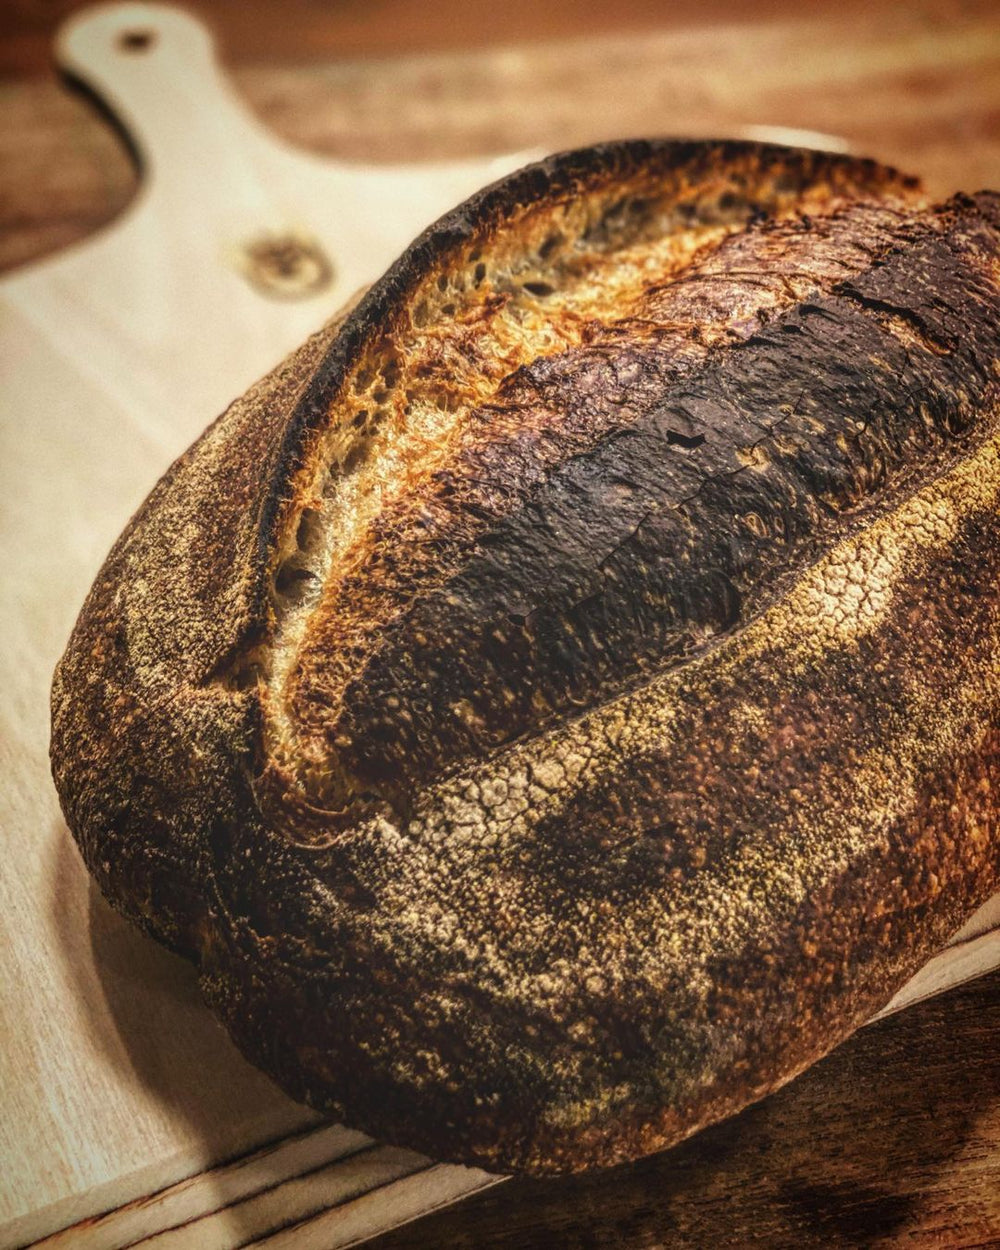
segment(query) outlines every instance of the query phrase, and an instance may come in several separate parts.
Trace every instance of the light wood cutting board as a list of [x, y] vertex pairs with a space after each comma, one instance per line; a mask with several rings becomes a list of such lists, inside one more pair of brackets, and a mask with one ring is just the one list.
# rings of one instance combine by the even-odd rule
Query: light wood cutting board
[[[0, 282], [1, 377], [0, 524], [5, 557], [0, 568], [0, 818], [4, 854], [0, 885], [0, 1243], [84, 1247], [345, 1246], [497, 1180], [474, 1169], [446, 1167], [331, 1124], [290, 1101], [243, 1061], [200, 1002], [191, 969], [121, 923], [92, 889], [62, 819], [48, 773], [48, 691], [51, 673], [83, 597], [110, 544], [166, 466], [222, 408], [385, 267], [418, 230], [466, 194], [531, 155], [417, 167], [350, 167], [295, 152], [275, 141], [244, 111], [220, 76], [206, 31], [193, 19], [167, 7], [126, 3], [87, 10], [62, 30], [57, 52], [60, 62], [99, 93], [126, 127], [143, 162], [142, 192], [122, 220], [87, 244]], [[886, 1009], [898, 1008], [1000, 964], [1000, 900], [994, 900]]]

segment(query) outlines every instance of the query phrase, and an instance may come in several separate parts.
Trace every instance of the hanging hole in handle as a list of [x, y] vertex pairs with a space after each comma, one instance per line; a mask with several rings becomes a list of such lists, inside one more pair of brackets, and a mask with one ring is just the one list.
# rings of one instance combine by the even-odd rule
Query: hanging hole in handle
[[156, 42], [156, 34], [153, 30], [136, 28], [124, 31], [118, 36], [117, 43], [119, 50], [131, 55], [146, 53], [152, 49]]
[[334, 266], [318, 240], [298, 230], [291, 230], [283, 233], [263, 233], [243, 243], [234, 257], [237, 267], [248, 281], [261, 293], [274, 298], [291, 300], [311, 297], [329, 286], [335, 277]]

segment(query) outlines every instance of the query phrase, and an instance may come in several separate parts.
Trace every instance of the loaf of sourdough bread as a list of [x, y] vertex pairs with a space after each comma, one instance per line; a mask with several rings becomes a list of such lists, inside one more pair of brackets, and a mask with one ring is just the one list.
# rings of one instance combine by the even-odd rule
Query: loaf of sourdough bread
[[989, 193], [929, 206], [915, 181], [867, 161], [752, 144], [625, 142], [557, 156], [489, 187], [426, 231], [343, 319], [328, 326], [230, 408], [165, 475], [112, 551], [84, 607], [54, 681], [52, 759], [65, 816], [102, 891], [129, 919], [197, 964], [205, 995], [244, 1052], [294, 1096], [380, 1137], [447, 1159], [539, 1173], [612, 1164], [664, 1147], [777, 1088], [868, 1019], [1000, 882], [1000, 198]]

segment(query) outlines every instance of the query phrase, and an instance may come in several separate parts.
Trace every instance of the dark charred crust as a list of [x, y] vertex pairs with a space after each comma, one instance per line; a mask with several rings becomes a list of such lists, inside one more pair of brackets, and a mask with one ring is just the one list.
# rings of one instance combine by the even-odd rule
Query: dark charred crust
[[[478, 464], [456, 464], [455, 478], [504, 484], [506, 516], [479, 515], [474, 543], [452, 576], [427, 591], [406, 570], [406, 548], [398, 536], [384, 544], [409, 607], [381, 632], [377, 649], [349, 685], [333, 735], [352, 744], [341, 752], [360, 783], [399, 796], [445, 764], [536, 732], [691, 656], [760, 612], [812, 560], [883, 505], [884, 492], [949, 461], [988, 404], [995, 359], [1000, 300], [982, 265], [1000, 262], [996, 235], [975, 218], [951, 209], [941, 222], [905, 224], [904, 235], [874, 253], [871, 265], [827, 295], [793, 307], [744, 340], [708, 355], [700, 368], [679, 372], [676, 356], [628, 339], [612, 348], [581, 348], [547, 360], [533, 370], [536, 392], [556, 396], [561, 411], [610, 409], [609, 434], [562, 462], [539, 483], [505, 476], [505, 443], [488, 443]], [[445, 512], [477, 520], [468, 488]]]
[[[379, 1136], [449, 1159], [541, 1173], [608, 1165], [662, 1148], [772, 1090], [842, 1039], [878, 1008], [1000, 882], [1000, 672], [999, 198], [989, 192], [928, 209], [911, 180], [866, 162], [752, 144], [617, 144], [561, 155], [492, 186], [425, 232], [341, 323], [329, 326], [241, 399], [169, 471], [114, 548], [83, 610], [53, 685], [52, 767], [67, 819], [102, 890], [132, 920], [197, 963], [206, 996], [244, 1051], [294, 1096]], [[660, 182], [672, 189], [670, 224], [688, 249], [596, 314], [535, 354], [502, 356], [487, 385], [444, 383], [434, 370], [497, 365], [474, 350], [480, 326], [509, 306], [551, 328], [573, 258], [559, 208], [597, 192], [584, 241], [620, 261], [614, 240], [650, 240]], [[386, 470], [402, 488], [368, 511], [352, 562], [337, 568], [327, 511], [340, 483], [365, 467], [392, 402], [409, 419], [418, 391], [451, 416], [441, 454]], [[445, 330], [408, 382], [407, 338], [435, 327]], [[525, 249], [543, 264], [496, 268], [491, 248]], [[481, 299], [463, 304], [450, 284], [459, 268]]]
[[876, 162], [833, 154], [736, 141], [713, 143], [644, 140], [606, 144], [556, 154], [483, 189], [425, 231], [362, 299], [314, 371], [310, 384], [289, 418], [273, 461], [275, 488], [261, 508], [259, 567], [268, 570], [285, 500], [281, 489], [302, 461], [309, 434], [328, 420], [330, 400], [372, 339], [386, 336], [422, 278], [447, 264], [450, 257], [529, 207], [572, 197], [585, 188], [627, 182], [638, 174], [655, 177], [658, 168], [675, 176], [682, 169], [692, 185], [730, 175], [760, 183], [770, 179], [787, 192], [823, 180], [842, 187], [844, 193], [916, 190], [919, 181]]

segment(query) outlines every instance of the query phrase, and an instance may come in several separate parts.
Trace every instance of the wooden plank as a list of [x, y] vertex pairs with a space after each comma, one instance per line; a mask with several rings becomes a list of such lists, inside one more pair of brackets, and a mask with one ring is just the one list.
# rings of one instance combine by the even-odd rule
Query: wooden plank
[[[335, 6], [320, 0], [288, 0], [279, 6], [268, 0], [188, 0], [187, 8], [216, 30], [231, 64], [253, 60], [294, 60], [368, 57], [389, 52], [450, 51], [610, 33], [640, 33], [666, 25], [712, 24], [732, 20], [735, 12], [742, 21], [762, 22], [794, 16], [801, 7], [796, 0], [695, 0], [673, 0], [668, 8], [658, 0], [616, 0], [614, 6], [578, 0], [550, 0], [543, 6], [528, 0], [507, 0], [501, 13], [490, 0], [437, 0], [433, 5], [415, 4], [410, 0], [383, 0], [375, 6], [367, 0], [340, 0]], [[60, 23], [86, 4], [86, 0], [21, 0], [0, 9], [0, 74], [40, 74], [50, 65], [52, 36]], [[845, 0], [812, 0], [816, 11], [843, 12]], [[846, 0], [849, 6], [860, 10], [865, 0]]]
[[[349, 1163], [357, 1154], [368, 1154], [375, 1144], [368, 1137], [336, 1125], [325, 1125], [293, 1133], [233, 1161], [194, 1174], [166, 1188], [148, 1193], [105, 1214], [80, 1221], [35, 1243], [46, 1250], [118, 1250], [172, 1229], [176, 1239], [189, 1237], [196, 1226], [204, 1231], [207, 1222], [212, 1220], [218, 1241], [225, 1233], [231, 1241], [235, 1230], [246, 1231], [249, 1222], [240, 1216], [251, 1202], [269, 1194], [271, 1203], [286, 1184], [306, 1175], [329, 1172], [329, 1168]], [[416, 1155], [402, 1165], [404, 1171], [430, 1165]], [[259, 1232], [269, 1231], [266, 1219], [258, 1217], [255, 1227]]]
[[309, 1220], [294, 1224], [274, 1235], [254, 1243], [264, 1250], [343, 1250], [364, 1243], [385, 1229], [399, 1226], [449, 1205], [459, 1198], [494, 1187], [505, 1179], [478, 1170], [436, 1165], [420, 1175], [418, 1184], [401, 1180], [350, 1202], [330, 1208]]

